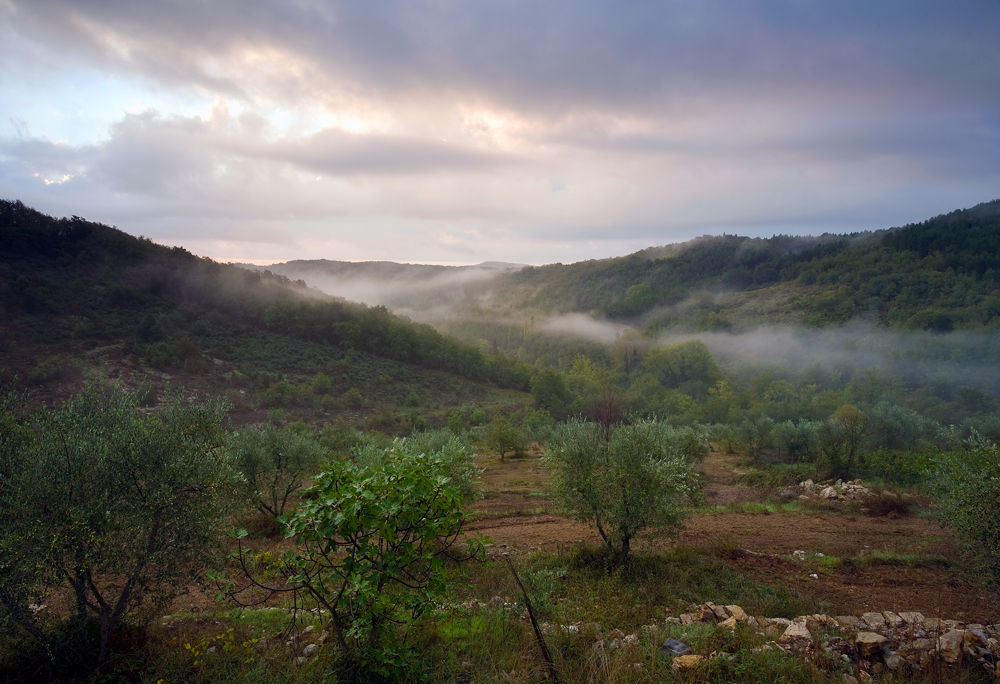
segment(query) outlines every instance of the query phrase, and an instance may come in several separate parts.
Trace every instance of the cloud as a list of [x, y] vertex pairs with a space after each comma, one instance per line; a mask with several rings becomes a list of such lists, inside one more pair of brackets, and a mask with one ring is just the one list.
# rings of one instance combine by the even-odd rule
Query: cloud
[[7, 0], [0, 5], [0, 75], [6, 84], [0, 119], [20, 122], [0, 144], [0, 196], [17, 197], [46, 211], [84, 214], [162, 239], [195, 239], [190, 248], [232, 260], [309, 257], [444, 261], [496, 259], [538, 263], [614, 255], [723, 230], [761, 235], [883, 228], [994, 198], [1000, 176], [1000, 4], [982, 1], [945, 5], [924, 1], [814, 3], [795, 0], [731, 3], [486, 0], [392, 0], [376, 3], [318, 0], [179, 0], [175, 2], [84, 0]]

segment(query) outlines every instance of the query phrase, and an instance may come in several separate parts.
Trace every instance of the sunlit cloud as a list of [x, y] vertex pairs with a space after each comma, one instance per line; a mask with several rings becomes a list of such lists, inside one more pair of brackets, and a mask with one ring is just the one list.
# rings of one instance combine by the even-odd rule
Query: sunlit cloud
[[806, 5], [775, 0], [749, 5], [668, 2], [626, 6], [592, 0], [461, 4], [243, 0], [110, 3], [61, 0], [4, 0], [0, 5], [0, 122], [11, 122], [0, 136], [0, 194], [57, 214], [79, 214], [224, 260], [315, 258], [461, 262], [484, 260], [541, 263], [608, 256], [721, 231], [761, 235], [885, 228], [996, 197], [1000, 179], [1000, 7], [982, 2], [943, 7], [930, 3]]

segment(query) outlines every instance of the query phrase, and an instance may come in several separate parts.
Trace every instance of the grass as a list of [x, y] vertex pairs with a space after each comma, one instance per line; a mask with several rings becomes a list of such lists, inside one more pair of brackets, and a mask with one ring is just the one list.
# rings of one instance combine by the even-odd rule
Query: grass
[[763, 502], [734, 502], [713, 506], [705, 506], [694, 509], [694, 513], [703, 514], [723, 513], [746, 514], [800, 513], [805, 512], [814, 513], [815, 509], [807, 507], [801, 502], [796, 500], [783, 503]]
[[[749, 614], [788, 618], [827, 611], [829, 607], [781, 587], [762, 583], [727, 566], [725, 549], [678, 548], [666, 553], [635, 554], [625, 565], [614, 565], [602, 549], [579, 547], [568, 553], [537, 553], [515, 558], [515, 565], [539, 620], [549, 624], [545, 639], [562, 682], [652, 683], [657, 682], [839, 682], [842, 665], [815, 655], [811, 661], [766, 648], [765, 643], [776, 635], [759, 633], [742, 624], [733, 631], [713, 624], [679, 625], [664, 620], [690, 610], [693, 603], [740, 604]], [[299, 662], [303, 647], [326, 627], [316, 615], [299, 613], [299, 621], [290, 627], [287, 607], [236, 611], [221, 606], [212, 612], [173, 614], [156, 619], [133, 640], [131, 655], [118, 658], [110, 670], [89, 678], [69, 673], [48, 673], [47, 681], [132, 682], [139, 684], [289, 682], [296, 684], [380, 680], [346, 678], [332, 641], [321, 644], [313, 656]], [[504, 561], [493, 560], [448, 568], [449, 591], [445, 603], [397, 632], [409, 644], [410, 674], [406, 681], [494, 684], [498, 682], [531, 683], [545, 681], [547, 669], [524, 613], [524, 600]], [[938, 562], [931, 557], [868, 551], [850, 560], [812, 554], [801, 561], [809, 566], [834, 568], [843, 563], [898, 564]], [[667, 637], [686, 642], [696, 654], [711, 656], [691, 672], [675, 673], [660, 646]], [[0, 679], [16, 683], [38, 681], [38, 669], [28, 673], [24, 669], [0, 671]], [[976, 682], [971, 670], [947, 671], [935, 681]], [[610, 647], [614, 629], [637, 636], [637, 642], [617, 649]], [[10, 635], [0, 637], [0, 654], [12, 647]], [[554, 626], [582, 624], [576, 634]], [[303, 638], [304, 628], [313, 625], [311, 637]]]

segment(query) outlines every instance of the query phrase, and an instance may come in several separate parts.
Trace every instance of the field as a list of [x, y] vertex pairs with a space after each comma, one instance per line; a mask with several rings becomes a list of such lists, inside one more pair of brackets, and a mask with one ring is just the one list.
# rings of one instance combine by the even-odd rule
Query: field
[[[637, 544], [637, 551], [659, 552], [680, 548], [695, 549], [722, 560], [729, 568], [765, 584], [783, 585], [802, 597], [824, 605], [827, 613], [855, 615], [874, 610], [911, 611], [968, 622], [989, 623], [1000, 620], [995, 600], [982, 590], [961, 562], [959, 550], [950, 532], [923, 511], [905, 516], [875, 516], [800, 506], [765, 504], [768, 491], [736, 484], [740, 470], [738, 457], [714, 451], [698, 467], [704, 478], [705, 505], [693, 516], [682, 535], [676, 541]], [[602, 542], [594, 528], [557, 514], [548, 495], [548, 473], [539, 465], [539, 456], [535, 453], [502, 464], [492, 457], [481, 458], [483, 499], [475, 505], [475, 523], [471, 528], [489, 536], [497, 546], [518, 553], [566, 553], [579, 545], [597, 546]], [[805, 558], [797, 558], [794, 551], [805, 551]]]

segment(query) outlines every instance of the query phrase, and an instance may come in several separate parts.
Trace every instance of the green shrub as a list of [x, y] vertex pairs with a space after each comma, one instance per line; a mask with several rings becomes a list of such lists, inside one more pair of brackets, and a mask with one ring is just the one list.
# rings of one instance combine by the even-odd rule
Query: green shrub
[[[249, 552], [240, 551], [241, 563], [252, 580], [276, 593], [291, 591], [314, 601], [323, 608], [349, 670], [399, 681], [412, 679], [420, 673], [419, 656], [408, 648], [395, 625], [409, 623], [430, 612], [446, 593], [445, 559], [460, 560], [482, 552], [480, 541], [461, 549], [456, 544], [464, 522], [459, 489], [450, 485], [441, 462], [432, 456], [390, 453], [377, 469], [344, 462], [331, 464], [317, 479], [307, 498], [286, 520], [296, 546], [268, 568], [261, 568]], [[235, 599], [246, 586], [245, 578], [239, 578], [226, 588]]]
[[974, 436], [969, 442], [966, 453], [946, 453], [941, 458], [935, 480], [936, 489], [941, 496], [943, 520], [954, 528], [966, 545], [966, 551], [991, 586], [1000, 587], [1000, 450], [997, 445]]
[[343, 398], [346, 405], [351, 408], [360, 408], [363, 404], [363, 399], [361, 393], [355, 388], [351, 388], [344, 394]]

